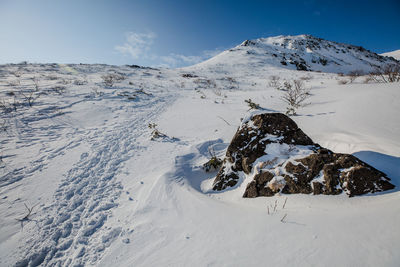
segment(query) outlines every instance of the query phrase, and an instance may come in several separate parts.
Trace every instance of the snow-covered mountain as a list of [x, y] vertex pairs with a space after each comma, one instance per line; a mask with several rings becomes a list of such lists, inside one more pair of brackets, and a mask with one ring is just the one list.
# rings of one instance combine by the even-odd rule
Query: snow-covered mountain
[[[333, 73], [297, 71], [295, 64], [281, 65], [284, 52], [286, 61], [303, 58], [308, 69], [341, 72], [364, 68], [368, 70], [372, 64], [398, 62], [370, 52], [306, 36], [261, 39], [248, 41], [201, 64], [181, 69], [159, 69], [138, 67], [78, 64], [0, 64], [0, 266], [258, 266], [267, 264], [274, 266], [397, 266], [400, 261], [400, 190], [400, 104], [399, 82], [379, 83], [359, 76], [350, 82], [350, 77]], [[264, 112], [284, 112], [288, 109], [282, 99], [284, 92], [271, 84], [271, 74], [278, 78], [277, 84], [300, 79], [310, 91], [307, 105], [299, 109], [293, 120], [313, 141], [334, 152], [351, 154], [386, 174], [397, 188], [380, 194], [349, 198], [343, 194], [333, 196], [300, 194], [277, 194], [268, 198], [246, 199], [242, 197], [252, 176], [242, 176], [236, 186], [222, 192], [213, 191], [212, 185], [217, 172], [206, 172], [202, 166], [214, 155], [222, 159], [239, 126], [249, 117], [248, 98], [260, 105]], [[286, 157], [299, 152], [288, 145], [281, 145], [271, 154]], [[327, 60], [326, 64], [311, 62], [316, 56]], [[340, 46], [345, 52], [336, 53]]]
[[316, 71], [336, 73], [346, 73], [359, 70], [368, 73], [389, 64], [400, 64], [398, 60], [382, 56], [358, 46], [330, 41], [319, 38], [309, 35], [300, 35], [296, 36], [281, 36], [248, 40], [233, 48], [225, 51], [214, 57], [197, 65], [197, 67], [204, 68], [224, 68], [231, 66], [238, 68], [259, 67], [263, 67], [267, 66], [278, 67], [294, 70]]
[[388, 57], [392, 57], [397, 60], [400, 60], [400, 49], [398, 50], [393, 51], [389, 52], [383, 53], [380, 55]]

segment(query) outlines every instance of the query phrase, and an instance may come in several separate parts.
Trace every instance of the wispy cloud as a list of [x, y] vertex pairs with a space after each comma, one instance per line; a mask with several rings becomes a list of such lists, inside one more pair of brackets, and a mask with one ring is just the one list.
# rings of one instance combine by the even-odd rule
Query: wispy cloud
[[217, 55], [227, 49], [225, 48], [216, 48], [212, 50], [206, 50], [202, 52], [204, 58], [205, 57], [207, 59], [213, 57]]
[[149, 52], [155, 38], [156, 38], [156, 34], [152, 32], [144, 33], [139, 33], [129, 32], [125, 34], [126, 39], [124, 44], [115, 46], [115, 50], [125, 55], [130, 55], [132, 58], [137, 59], [141, 57], [148, 57], [147, 53]]
[[199, 55], [193, 55], [189, 56], [180, 54], [172, 53], [167, 56], [161, 56], [160, 59], [162, 61], [161, 66], [167, 66], [171, 68], [182, 67], [182, 66], [193, 65], [199, 63], [208, 59], [215, 56], [223, 51], [223, 49], [215, 49], [213, 50], [206, 50], [202, 51]]
[[141, 33], [129, 32], [125, 34], [125, 42], [121, 45], [117, 45], [113, 48], [121, 54], [130, 56], [134, 59], [146, 59], [147, 61], [154, 62], [153, 66], [163, 67], [174, 68], [197, 64], [203, 61], [216, 55], [222, 51], [221, 49], [207, 50], [203, 51], [198, 55], [185, 55], [176, 53], [172, 53], [165, 55], [160, 56], [152, 52], [151, 48], [157, 36], [154, 32]]
[[203, 57], [199, 56], [187, 56], [179, 54], [172, 53], [167, 56], [161, 56], [160, 58], [162, 62], [162, 64], [168, 65], [170, 67], [178, 67], [184, 65], [191, 65], [199, 63], [204, 60]]

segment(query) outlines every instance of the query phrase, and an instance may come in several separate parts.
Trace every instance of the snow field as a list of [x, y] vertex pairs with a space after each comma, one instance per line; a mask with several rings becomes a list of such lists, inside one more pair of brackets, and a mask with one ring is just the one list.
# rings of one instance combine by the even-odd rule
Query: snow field
[[[344, 196], [281, 195], [270, 198], [245, 199], [241, 197], [247, 184], [245, 181], [233, 189], [222, 192], [212, 192], [211, 185], [215, 173], [205, 173], [201, 167], [209, 158], [209, 148], [222, 157], [242, 118], [247, 118], [249, 108], [244, 101], [250, 98], [267, 111], [284, 112], [286, 108], [281, 98], [282, 92], [268, 86], [270, 75], [278, 75], [284, 79], [311, 77], [304, 82], [311, 90], [310, 105], [300, 109], [294, 119], [302, 130], [316, 142], [336, 152], [352, 153], [388, 174], [396, 186], [400, 186], [400, 125], [398, 121], [400, 93], [398, 84], [363, 84], [359, 77], [353, 84], [339, 85], [337, 74], [294, 71], [267, 66], [242, 70], [225, 64], [222, 68], [198, 66], [175, 70], [158, 70], [96, 65], [28, 65], [21, 69], [21, 83], [29, 90], [32, 76], [40, 76], [40, 90], [51, 89], [63, 79], [70, 79], [63, 94], [41, 94], [32, 107], [22, 106], [17, 111], [4, 114], [8, 129], [1, 136], [2, 166], [0, 180], [0, 212], [5, 215], [0, 219], [0, 266], [15, 265], [84, 266], [188, 266], [254, 266], [258, 265], [321, 266], [395, 266], [399, 263], [400, 232], [398, 228], [400, 195], [398, 189], [381, 194], [350, 198]], [[2, 69], [2, 100], [7, 97], [6, 92], [22, 88], [8, 85], [15, 78], [11, 73], [19, 66], [5, 65]], [[127, 78], [111, 87], [103, 86], [101, 75], [111, 72], [121, 73]], [[30, 207], [36, 205], [31, 220], [21, 225], [16, 219], [26, 215], [24, 202]], [[156, 123], [158, 130], [168, 136], [152, 140], [148, 123]], [[200, 77], [184, 78], [183, 73], [192, 73]], [[85, 81], [84, 85], [75, 85], [74, 80]], [[59, 76], [56, 80], [47, 79], [51, 75]], [[57, 110], [57, 116], [52, 116], [50, 110]], [[140, 93], [141, 89], [152, 95]]]

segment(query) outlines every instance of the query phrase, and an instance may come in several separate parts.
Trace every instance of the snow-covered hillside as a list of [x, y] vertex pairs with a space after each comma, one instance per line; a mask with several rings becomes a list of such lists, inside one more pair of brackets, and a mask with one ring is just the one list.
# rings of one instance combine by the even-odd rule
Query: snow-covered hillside
[[197, 65], [202, 68], [219, 68], [224, 69], [226, 64], [237, 68], [248, 69], [248, 65], [255, 68], [269, 66], [276, 66], [293, 70], [305, 70], [338, 73], [347, 73], [351, 71], [361, 71], [368, 73], [388, 64], [393, 64], [400, 65], [400, 62], [391, 58], [387, 58], [365, 49], [363, 47], [340, 43], [329, 41], [309, 35], [300, 35], [296, 36], [281, 36], [251, 40], [246, 40], [241, 44]]
[[[365, 77], [357, 77], [351, 83], [349, 77], [332, 73], [298, 71], [291, 64], [285, 65], [261, 51], [291, 51], [306, 56], [310, 69], [345, 73], [351, 70], [365, 69], [386, 59], [352, 48], [336, 54], [339, 44], [332, 48], [326, 40], [313, 52], [292, 49], [302, 40], [311, 39], [307, 36], [300, 36], [285, 44], [284, 37], [262, 39], [254, 44], [246, 43], [198, 65], [175, 70], [146, 68], [130, 66], [37, 64], [9, 64], [0, 66], [0, 160], [0, 266], [261, 266], [397, 266], [400, 261], [400, 191], [400, 104], [399, 83], [365, 83]], [[269, 112], [286, 112], [286, 105], [281, 98], [284, 92], [271, 84], [271, 76], [279, 76], [279, 83], [300, 79], [310, 91], [309, 105], [298, 109], [298, 116], [292, 117], [301, 129], [320, 145], [336, 152], [353, 154], [388, 175], [396, 189], [382, 193], [349, 198], [344, 194], [333, 196], [317, 195], [277, 195], [267, 198], [243, 199], [246, 182], [221, 192], [211, 190], [216, 173], [205, 172], [202, 166], [213, 154], [222, 158], [242, 119], [249, 115], [249, 107], [243, 100], [251, 99]], [[327, 58], [327, 65], [309, 63], [313, 54]], [[350, 55], [339, 65], [335, 64], [333, 55]], [[283, 45], [274, 47], [280, 39]]]
[[389, 57], [393, 57], [395, 59], [400, 60], [400, 50], [396, 50], [394, 51], [393, 51], [381, 54], [383, 56]]

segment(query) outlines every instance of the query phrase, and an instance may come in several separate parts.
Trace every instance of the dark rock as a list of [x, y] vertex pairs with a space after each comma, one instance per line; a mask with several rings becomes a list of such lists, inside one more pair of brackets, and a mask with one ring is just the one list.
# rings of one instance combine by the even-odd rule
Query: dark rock
[[[312, 140], [299, 129], [296, 123], [284, 114], [278, 113], [267, 113], [253, 116], [251, 120], [240, 127], [233, 138], [226, 152], [226, 161], [215, 179], [213, 189], [216, 190], [224, 190], [227, 186], [225, 181], [232, 180], [226, 178], [224, 173], [232, 173], [243, 172], [249, 175], [252, 169], [252, 164], [260, 157], [266, 154], [265, 149], [268, 144], [276, 142], [297, 145], [311, 145], [313, 144]], [[229, 170], [226, 169], [225, 165], [232, 165]], [[233, 180], [238, 181], [238, 174], [237, 178]]]
[[253, 41], [249, 40], [245, 40], [242, 44], [242, 46], [247, 46], [254, 45], [257, 44]]
[[225, 174], [225, 171], [226, 167], [224, 166], [223, 165], [221, 169], [218, 173], [214, 181], [213, 188], [213, 190], [215, 190], [219, 191], [227, 188], [236, 185], [239, 179], [239, 177], [235, 172], [231, 172], [227, 174]]
[[328, 63], [327, 59], [320, 58], [319, 61], [319, 63], [323, 65], [323, 66], [327, 65], [327, 61]]
[[321, 183], [317, 182], [313, 182], [312, 186], [313, 188], [313, 194], [316, 195], [322, 194], [322, 189], [323, 185]]
[[297, 70], [306, 71], [308, 70], [307, 66], [303, 63], [300, 63], [296, 61], [295, 62]]
[[[366, 163], [351, 155], [335, 153], [315, 143], [298, 127], [296, 123], [284, 114], [276, 113], [265, 113], [263, 114], [255, 115], [249, 120], [244, 122], [240, 127], [233, 138], [227, 150], [223, 164], [214, 181], [213, 189], [219, 191], [237, 185], [240, 175], [253, 175], [253, 179], [247, 186], [243, 197], [252, 198], [262, 196], [272, 196], [279, 192], [287, 194], [296, 194], [294, 193], [335, 195], [344, 192], [351, 196], [390, 190], [394, 188], [387, 176]], [[264, 162], [259, 158], [268, 155], [267, 145], [274, 143], [288, 149], [286, 156], [279, 155], [275, 159]], [[301, 146], [303, 156], [296, 155], [299, 146]], [[257, 161], [258, 167], [255, 172], [253, 165]]]
[[258, 194], [257, 185], [256, 187], [256, 183], [257, 182], [253, 181], [251, 182], [247, 185], [244, 195], [243, 196], [243, 197], [248, 198], [254, 198], [259, 196]]
[[197, 78], [198, 76], [194, 74], [189, 73], [185, 73], [181, 75], [183, 78]]
[[258, 185], [264, 186], [270, 181], [271, 181], [274, 176], [274, 174], [268, 171], [264, 171], [266, 172], [262, 172], [256, 175], [255, 175], [254, 179]]
[[247, 185], [246, 190], [243, 196], [244, 197], [253, 198], [261, 196], [273, 196], [273, 195], [278, 192], [274, 192], [271, 188], [265, 186], [274, 176], [273, 174], [267, 171], [259, 174], [255, 176], [254, 180]]

